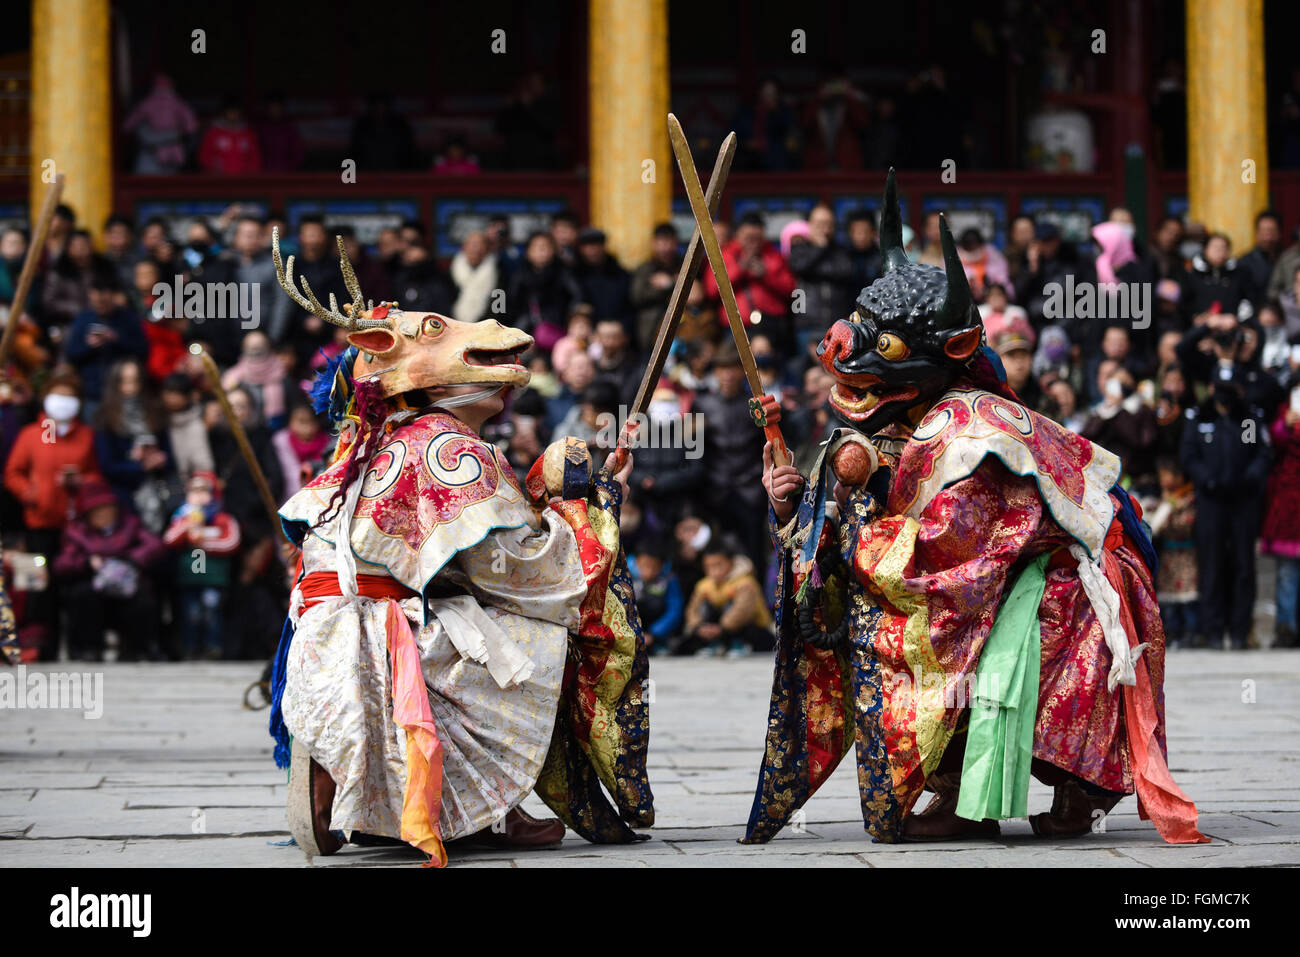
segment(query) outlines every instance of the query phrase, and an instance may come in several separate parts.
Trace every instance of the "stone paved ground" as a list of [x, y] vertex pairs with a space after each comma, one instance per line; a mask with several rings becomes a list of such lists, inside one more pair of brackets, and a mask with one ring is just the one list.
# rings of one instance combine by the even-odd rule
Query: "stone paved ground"
[[[913, 845], [876, 845], [862, 831], [851, 761], [841, 768], [809, 805], [803, 833], [786, 833], [765, 848], [737, 845], [748, 812], [765, 728], [770, 661], [656, 660], [650, 760], [659, 824], [643, 845], [596, 848], [570, 835], [561, 848], [525, 853], [473, 853], [453, 857], [455, 867], [600, 866], [732, 866], [807, 865], [899, 867], [945, 865], [1114, 866], [1300, 865], [1300, 651], [1228, 652], [1171, 652], [1167, 688], [1171, 766], [1179, 783], [1198, 803], [1210, 846], [1165, 847], [1129, 797], [1108, 817], [1106, 831], [1070, 843], [1035, 840], [1025, 821], [1009, 822], [996, 842]], [[105, 705], [102, 719], [86, 721], [79, 713], [45, 710], [0, 710], [0, 866], [153, 866], [194, 865], [300, 867], [306, 860], [296, 848], [272, 845], [285, 837], [284, 776], [271, 765], [265, 713], [240, 710], [240, 694], [259, 669], [241, 664], [113, 665], [103, 668]], [[417, 858], [402, 849], [350, 849], [316, 863], [329, 867], [410, 864]], [[1048, 809], [1051, 792], [1035, 782], [1030, 811]]]

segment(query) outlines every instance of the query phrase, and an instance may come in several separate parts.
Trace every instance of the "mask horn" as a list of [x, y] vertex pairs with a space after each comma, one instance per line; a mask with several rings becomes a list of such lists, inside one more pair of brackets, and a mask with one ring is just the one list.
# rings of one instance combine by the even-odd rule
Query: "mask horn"
[[881, 209], [880, 222], [880, 243], [884, 258], [883, 273], [889, 273], [895, 269], [910, 263], [903, 244], [901, 215], [897, 192], [895, 172], [892, 166], [888, 172]]
[[940, 213], [940, 229], [947, 288], [944, 304], [940, 311], [940, 327], [944, 329], [961, 329], [972, 325], [971, 316], [973, 299], [967, 278], [951, 233], [944, 216]]

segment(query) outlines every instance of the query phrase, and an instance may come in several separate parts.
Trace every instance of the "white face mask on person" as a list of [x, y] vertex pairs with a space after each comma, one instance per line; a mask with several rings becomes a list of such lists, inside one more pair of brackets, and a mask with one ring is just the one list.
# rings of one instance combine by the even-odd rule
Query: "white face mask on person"
[[43, 407], [46, 414], [58, 423], [71, 423], [76, 417], [80, 409], [80, 401], [77, 397], [55, 393], [51, 393], [44, 398]]

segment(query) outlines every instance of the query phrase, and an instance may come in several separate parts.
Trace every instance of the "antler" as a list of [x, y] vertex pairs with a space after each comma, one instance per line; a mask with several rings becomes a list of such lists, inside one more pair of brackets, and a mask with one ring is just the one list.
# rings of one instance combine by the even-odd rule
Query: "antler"
[[298, 290], [293, 277], [294, 256], [290, 256], [286, 265], [282, 260], [278, 239], [278, 228], [272, 228], [272, 258], [280, 285], [294, 302], [313, 315], [323, 320], [350, 330], [361, 330], [373, 328], [387, 328], [390, 324], [388, 320], [359, 318], [362, 300], [358, 283], [352, 265], [344, 253], [341, 236], [339, 242], [341, 258], [341, 268], [348, 293], [353, 297], [350, 316], [340, 311], [334, 293], [329, 294], [329, 309], [322, 305], [315, 296], [305, 277], [301, 278], [302, 292]]

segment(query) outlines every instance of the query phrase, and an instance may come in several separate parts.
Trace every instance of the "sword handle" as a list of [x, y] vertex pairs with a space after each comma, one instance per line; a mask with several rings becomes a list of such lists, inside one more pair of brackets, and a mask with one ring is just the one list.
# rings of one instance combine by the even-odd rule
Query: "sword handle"
[[793, 458], [785, 442], [782, 432], [777, 424], [772, 423], [764, 426], [764, 432], [767, 439], [773, 445], [773, 463], [779, 467], [793, 465]]

